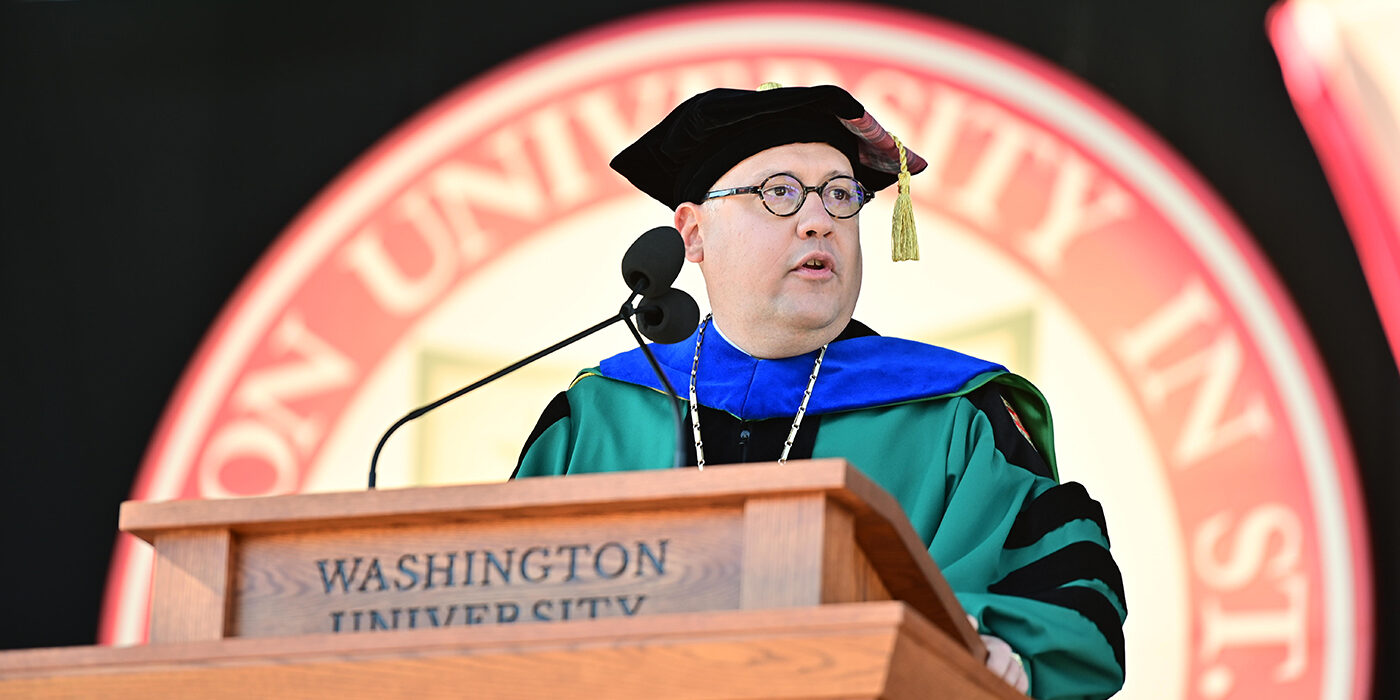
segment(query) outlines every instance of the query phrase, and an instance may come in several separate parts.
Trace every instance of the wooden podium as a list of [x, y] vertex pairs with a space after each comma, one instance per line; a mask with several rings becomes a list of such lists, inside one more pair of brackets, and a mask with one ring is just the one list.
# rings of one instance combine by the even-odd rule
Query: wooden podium
[[339, 697], [894, 698], [1024, 698], [982, 667], [983, 646], [894, 498], [841, 459], [804, 462], [544, 478], [497, 484], [123, 505], [120, 526], [156, 547], [148, 645], [27, 650], [0, 654], [0, 697]]

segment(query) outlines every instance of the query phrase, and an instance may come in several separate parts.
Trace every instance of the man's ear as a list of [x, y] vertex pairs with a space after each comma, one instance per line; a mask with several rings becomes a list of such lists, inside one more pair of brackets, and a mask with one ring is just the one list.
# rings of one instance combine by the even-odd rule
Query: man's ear
[[703, 235], [700, 229], [699, 220], [701, 216], [700, 205], [690, 202], [683, 202], [677, 208], [674, 214], [674, 225], [681, 235], [685, 248], [685, 254], [688, 261], [698, 263], [703, 261]]

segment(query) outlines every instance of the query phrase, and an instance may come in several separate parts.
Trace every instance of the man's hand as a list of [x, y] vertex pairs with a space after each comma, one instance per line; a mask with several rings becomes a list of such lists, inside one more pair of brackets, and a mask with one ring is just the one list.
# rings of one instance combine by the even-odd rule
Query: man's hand
[[[988, 652], [985, 665], [997, 676], [1024, 694], [1028, 691], [1028, 678], [1022, 661], [1019, 655], [1014, 652], [1008, 643], [998, 637], [984, 634], [979, 634]], [[967, 619], [974, 629], [978, 629], [978, 623], [975, 617], [968, 615]]]

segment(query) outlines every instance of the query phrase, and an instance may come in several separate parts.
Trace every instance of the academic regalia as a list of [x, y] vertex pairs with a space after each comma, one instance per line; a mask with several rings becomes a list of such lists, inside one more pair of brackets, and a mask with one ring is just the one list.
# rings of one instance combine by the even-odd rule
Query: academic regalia
[[[977, 619], [980, 632], [1002, 638], [1023, 658], [1034, 698], [1107, 697], [1122, 687], [1124, 662], [1122, 623], [1126, 613], [1121, 577], [1109, 551], [1102, 510], [1077, 483], [1058, 484], [1048, 406], [1032, 384], [996, 365], [930, 345], [876, 335], [854, 320], [825, 350], [783, 359], [756, 359], [737, 349], [714, 328], [700, 350], [695, 401], [707, 464], [778, 461], [821, 351], [826, 353], [788, 459], [842, 457], [895, 495], [966, 610]], [[880, 125], [851, 94], [834, 85], [787, 89], [768, 84], [755, 91], [720, 88], [690, 97], [611, 161], [612, 167], [643, 192], [671, 208], [741, 193], [712, 190], [718, 178], [742, 161], [769, 148], [792, 143], [826, 143], [844, 155], [863, 190], [860, 201], [898, 182], [891, 236], [892, 257], [899, 261], [919, 258], [908, 181], [928, 164]], [[673, 407], [638, 350], [612, 357], [584, 372], [548, 406], [523, 450], [515, 476], [530, 477], [615, 469], [658, 469], [672, 466], [675, 434]], [[652, 346], [676, 390], [687, 391], [696, 345], [695, 336], [678, 344]], [[695, 465], [697, 449], [691, 440], [689, 462]]]
[[[1101, 508], [1078, 483], [1057, 484], [1048, 406], [1032, 384], [996, 365], [932, 345], [874, 335], [856, 321], [828, 349], [790, 459], [842, 457], [896, 496], [967, 612], [977, 618], [982, 631], [1005, 639], [1024, 659], [1034, 697], [1105, 697], [1122, 686], [1124, 601], [1121, 576], [1110, 555]], [[522, 453], [516, 476], [527, 477], [625, 469], [670, 468], [675, 434], [671, 401], [637, 349], [585, 370], [546, 410]], [[696, 385], [707, 463], [776, 461], [811, 371], [815, 354], [765, 361], [743, 353], [711, 328], [702, 346]], [[677, 344], [651, 346], [676, 390], [688, 386], [695, 336]]]

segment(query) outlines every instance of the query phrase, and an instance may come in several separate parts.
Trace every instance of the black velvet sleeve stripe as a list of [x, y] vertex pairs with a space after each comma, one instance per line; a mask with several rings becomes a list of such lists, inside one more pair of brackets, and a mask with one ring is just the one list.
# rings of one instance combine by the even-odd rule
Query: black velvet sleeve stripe
[[1106, 541], [1108, 536], [1104, 515], [1100, 503], [1091, 498], [1083, 486], [1075, 482], [1067, 482], [1044, 492], [1019, 513], [1009, 533], [1005, 545], [1008, 549], [1028, 546], [1038, 541], [1048, 533], [1074, 520], [1085, 519], [1094, 521], [1103, 533]]
[[1028, 597], [1057, 588], [1072, 581], [1083, 579], [1097, 579], [1109, 586], [1121, 602], [1126, 605], [1121, 573], [1108, 550], [1094, 542], [1076, 542], [1011, 572], [1006, 577], [988, 587], [990, 593]]
[[565, 392], [559, 392], [551, 401], [545, 409], [525, 442], [518, 459], [516, 467], [511, 476], [512, 479], [516, 478], [525, 456], [536, 440], [551, 426], [561, 420], [570, 417], [570, 406]]
[[1094, 624], [1112, 648], [1116, 660], [1120, 668], [1125, 668], [1125, 646], [1121, 620], [1114, 605], [1099, 592], [1083, 586], [1070, 586], [1033, 594], [1025, 597], [1077, 611]]
[[1026, 469], [1039, 476], [1052, 478], [1052, 473], [1045, 461], [1015, 423], [1000, 393], [994, 385], [987, 384], [967, 394], [966, 398], [988, 418], [993, 428], [995, 446], [1010, 463]]

